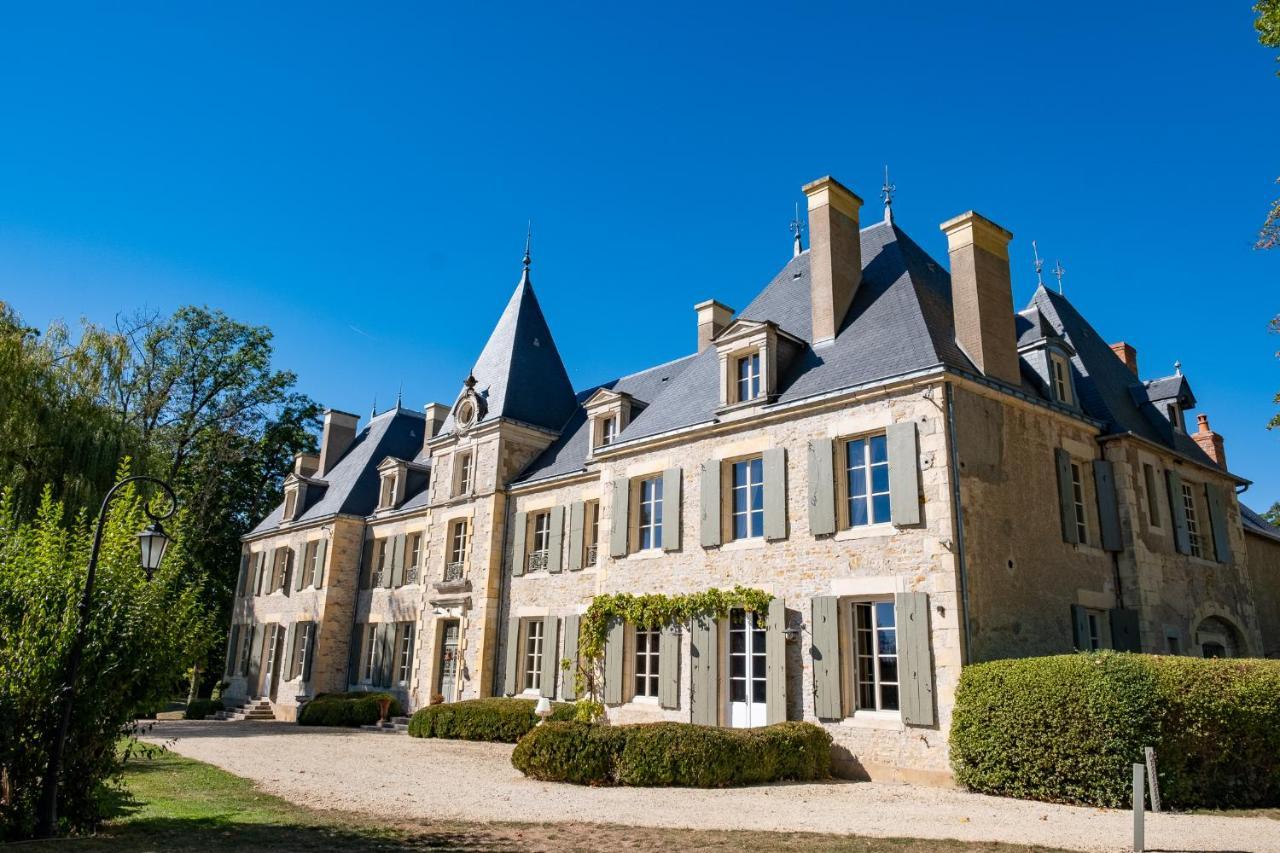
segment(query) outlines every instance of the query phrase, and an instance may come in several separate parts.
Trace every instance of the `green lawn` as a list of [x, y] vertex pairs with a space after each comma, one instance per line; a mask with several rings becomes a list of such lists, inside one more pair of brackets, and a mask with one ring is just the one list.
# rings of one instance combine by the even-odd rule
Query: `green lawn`
[[95, 837], [55, 842], [55, 848], [77, 851], [209, 851], [213, 850], [294, 851], [364, 851], [465, 850], [469, 851], [588, 850], [664, 851], [674, 849], [714, 851], [771, 850], [810, 853], [814, 850], [968, 853], [1012, 853], [1032, 848], [1004, 845], [786, 833], [696, 831], [573, 824], [548, 825], [428, 822], [387, 825], [359, 815], [311, 810], [257, 791], [250, 782], [203, 763], [165, 752], [153, 758], [132, 758], [125, 773], [124, 790], [114, 801], [114, 816]]

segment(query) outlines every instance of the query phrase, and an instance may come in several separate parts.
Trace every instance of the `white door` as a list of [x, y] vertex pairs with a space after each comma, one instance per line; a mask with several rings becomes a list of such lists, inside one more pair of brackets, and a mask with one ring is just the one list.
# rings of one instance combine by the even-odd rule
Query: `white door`
[[729, 671], [730, 725], [736, 728], [766, 726], [766, 633], [759, 623], [759, 616], [753, 612], [748, 620], [745, 610], [735, 609], [729, 613]]

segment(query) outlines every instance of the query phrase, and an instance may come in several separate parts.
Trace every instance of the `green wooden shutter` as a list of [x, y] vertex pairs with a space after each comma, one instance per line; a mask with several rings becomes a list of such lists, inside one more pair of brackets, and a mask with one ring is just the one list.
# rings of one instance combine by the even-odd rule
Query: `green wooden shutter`
[[294, 567], [293, 575], [294, 591], [301, 591], [309, 580], [308, 576], [311, 570], [311, 566], [306, 559], [311, 550], [311, 546], [309, 545], [304, 547], [303, 554], [303, 565]]
[[308, 684], [311, 679], [312, 665], [315, 651], [316, 641], [316, 633], [319, 626], [314, 622], [306, 623], [306, 630], [304, 666], [302, 673], [302, 680]]
[[935, 725], [933, 671], [930, 647], [928, 596], [925, 592], [908, 592], [895, 594], [895, 613], [898, 651], [900, 706], [903, 721], [905, 725], [930, 726]]
[[612, 503], [610, 533], [610, 556], [615, 557], [625, 557], [628, 552], [629, 507], [630, 485], [626, 478], [617, 478], [612, 481]]
[[395, 659], [395, 647], [396, 623], [386, 622], [381, 625], [379, 632], [379, 638], [380, 658], [378, 667], [379, 679], [379, 685], [385, 688], [392, 686], [392, 676]]
[[282, 652], [284, 660], [279, 662], [282, 683], [291, 680], [293, 671], [297, 623], [289, 623], [286, 632]]
[[828, 437], [808, 441], [808, 452], [809, 526], [811, 535], [825, 535], [834, 533], [836, 529], [834, 458], [834, 441]]
[[225, 677], [229, 678], [236, 673], [236, 665], [238, 660], [240, 624], [232, 624], [230, 630], [228, 642], [225, 671]]
[[621, 704], [624, 700], [624, 668], [625, 624], [620, 620], [615, 620], [610, 624], [605, 651], [605, 673], [604, 700], [605, 704]]
[[774, 597], [768, 606], [766, 632], [766, 724], [772, 724], [787, 721], [787, 710], [786, 646], [785, 642], [786, 616], [785, 605], [783, 599]]
[[706, 615], [693, 618], [691, 636], [691, 721], [696, 724], [715, 726], [719, 723], [718, 629], [714, 619]]
[[404, 574], [404, 566], [406, 542], [406, 535], [402, 533], [395, 536], [392, 542], [391, 567], [388, 575], [387, 588], [395, 588], [403, 586]]
[[682, 483], [682, 468], [670, 468], [663, 471], [662, 479], [663, 492], [662, 503], [662, 547], [664, 551], [676, 551], [681, 549]]
[[322, 539], [318, 542], [315, 568], [314, 573], [314, 587], [318, 589], [322, 588], [326, 569], [327, 551], [328, 539]]
[[813, 661], [815, 715], [822, 719], [838, 719], [843, 718], [840, 663], [838, 600], [837, 596], [820, 596], [812, 599], [811, 654]]
[[564, 506], [557, 505], [551, 508], [549, 512], [548, 561], [548, 570], [552, 573], [560, 573], [562, 569]]
[[510, 618], [507, 623], [506, 652], [503, 689], [504, 695], [511, 696], [518, 692], [517, 681], [520, 653], [520, 630], [521, 624], [519, 618]]
[[785, 450], [781, 448], [771, 448], [764, 451], [762, 465], [764, 481], [764, 539], [769, 540], [785, 539], [787, 535]]
[[719, 460], [703, 462], [701, 472], [700, 517], [700, 542], [703, 547], [714, 547], [720, 545], [722, 540], [721, 498], [721, 464]]
[[1138, 610], [1114, 608], [1109, 611], [1109, 620], [1111, 632], [1112, 648], [1118, 651], [1141, 652], [1140, 627]]
[[1102, 459], [1092, 461], [1101, 531], [1101, 543], [1105, 550], [1117, 552], [1123, 550], [1123, 546], [1113, 465], [1110, 461]]
[[559, 621], [558, 617], [547, 617], [544, 622], [542, 668], [540, 690], [541, 695], [550, 699], [554, 699], [556, 695], [556, 677], [559, 670], [558, 643]]
[[1088, 611], [1083, 605], [1072, 604], [1070, 609], [1071, 613], [1073, 646], [1077, 651], [1091, 651]]
[[[249, 696], [255, 696], [259, 688], [259, 683], [263, 644], [262, 640], [258, 635], [256, 624], [250, 631], [251, 650], [248, 670], [246, 674], [248, 682], [246, 690]], [[262, 632], [268, 635], [270, 632]]]
[[659, 700], [661, 707], [669, 709], [679, 708], [680, 633], [677, 626], [667, 625], [661, 631], [659, 639]]
[[570, 571], [580, 571], [583, 567], [584, 545], [584, 526], [585, 506], [583, 501], [575, 501], [570, 504], [569, 515], [569, 542], [568, 567]]
[[889, 466], [889, 480], [892, 523], [897, 526], [917, 525], [921, 522], [920, 499], [920, 478], [917, 428], [914, 420], [890, 424], [885, 431]]
[[1075, 507], [1072, 483], [1071, 460], [1069, 452], [1062, 448], [1054, 448], [1059, 494], [1061, 528], [1064, 541], [1073, 544], [1078, 544], [1079, 540], [1075, 512]]
[[367, 632], [367, 627], [365, 623], [357, 623], [354, 628], [349, 648], [348, 673], [347, 684], [352, 685], [358, 684], [361, 679], [360, 667], [362, 650], [364, 638]]
[[255, 566], [254, 595], [257, 596], [263, 594], [263, 587], [265, 567], [265, 551], [258, 551], [256, 553]]
[[236, 590], [236, 598], [244, 597], [249, 568], [250, 556], [248, 553], [243, 553], [241, 559], [240, 570], [238, 576]]
[[1205, 491], [1208, 507], [1215, 554], [1217, 561], [1224, 564], [1233, 562], [1223, 494], [1223, 490], [1214, 484], [1205, 484]]
[[577, 699], [578, 648], [581, 618], [579, 614], [571, 614], [565, 618], [565, 641], [562, 659], [570, 662], [569, 669], [564, 671], [562, 690], [562, 698], [567, 701], [573, 701]]
[[360, 576], [359, 585], [361, 589], [369, 589], [372, 585], [372, 575], [373, 555], [377, 545], [377, 539], [367, 538], [362, 541]]
[[527, 512], [516, 512], [513, 521], [513, 557], [512, 572], [514, 576], [521, 576], [525, 573], [527, 522]]
[[1166, 482], [1175, 534], [1175, 547], [1178, 553], [1185, 554], [1191, 554], [1190, 538], [1185, 506], [1183, 502], [1181, 477], [1177, 471], [1170, 469], [1166, 471]]

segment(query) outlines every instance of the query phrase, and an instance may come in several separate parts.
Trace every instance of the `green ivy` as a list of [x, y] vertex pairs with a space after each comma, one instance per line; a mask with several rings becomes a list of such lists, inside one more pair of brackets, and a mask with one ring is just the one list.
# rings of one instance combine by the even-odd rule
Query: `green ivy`
[[[618, 621], [646, 628], [688, 624], [698, 617], [725, 618], [733, 608], [757, 613], [762, 621], [774, 596], [761, 590], [737, 585], [731, 591], [713, 588], [700, 592], [676, 595], [654, 594], [635, 595], [626, 593], [597, 595], [592, 601], [581, 625], [579, 641], [580, 662], [575, 677], [578, 693], [585, 698], [579, 700], [579, 719], [587, 722], [604, 717], [604, 707], [600, 699], [604, 652], [610, 625]], [[565, 669], [572, 667], [572, 662], [566, 659], [562, 664]]]

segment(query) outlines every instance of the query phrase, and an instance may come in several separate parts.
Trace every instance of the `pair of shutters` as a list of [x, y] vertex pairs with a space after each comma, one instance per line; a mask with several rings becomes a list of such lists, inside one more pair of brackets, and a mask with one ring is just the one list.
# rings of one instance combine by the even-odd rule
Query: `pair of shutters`
[[[564, 507], [558, 505], [549, 509], [549, 522], [547, 570], [552, 573], [560, 573], [562, 569], [564, 514]], [[513, 522], [514, 526], [513, 547], [513, 575], [520, 576], [525, 573], [528, 555], [526, 551], [528, 539], [529, 512], [522, 511], [516, 513]], [[573, 558], [571, 554], [571, 569], [577, 570], [581, 568], [581, 545], [577, 549], [579, 565], [575, 569], [572, 564]], [[578, 536], [580, 542], [582, 505], [578, 502], [579, 522]]]
[[289, 626], [287, 634], [285, 647], [287, 655], [282, 672], [282, 681], [289, 681], [301, 676], [302, 681], [308, 682], [310, 678], [316, 631], [314, 622], [299, 621]]
[[[1113, 465], [1109, 460], [1097, 459], [1091, 462], [1099, 520], [1101, 545], [1104, 550], [1115, 552], [1123, 551], [1123, 538], [1121, 532], [1118, 502]], [[1077, 512], [1072, 479], [1072, 457], [1065, 448], [1055, 448], [1055, 462], [1059, 495], [1061, 531], [1064, 541], [1071, 544], [1080, 544]]]
[[[785, 539], [787, 535], [786, 494], [786, 456], [784, 448], [769, 448], [762, 453], [763, 496], [764, 510], [763, 538], [770, 541]], [[720, 460], [710, 460], [702, 464], [701, 473], [700, 540], [703, 547], [718, 547], [724, 540], [724, 528], [722, 512], [722, 481], [724, 462]]]
[[[690, 701], [691, 721], [696, 724], [713, 726], [720, 725], [721, 698], [719, 666], [720, 654], [719, 646], [720, 632], [716, 619], [700, 615], [694, 618], [691, 627], [691, 690]], [[784, 600], [775, 597], [770, 603], [766, 615], [766, 724], [772, 724], [787, 721], [786, 665], [786, 613]]]
[[[680, 550], [681, 544], [682, 484], [682, 468], [669, 468], [661, 473], [662, 489], [662, 519], [661, 526], [662, 550], [668, 552]], [[630, 506], [631, 480], [624, 478], [618, 478], [612, 481], [612, 499], [610, 542], [610, 555], [615, 558], [627, 556], [630, 551], [631, 510]]]
[[[889, 466], [890, 520], [895, 526], [910, 526], [921, 524], [919, 448], [917, 425], [913, 420], [889, 425], [886, 429], [886, 446]], [[810, 440], [808, 447], [809, 520], [810, 532], [814, 535], [826, 535], [835, 533], [837, 528], [835, 457], [836, 441], [830, 438]]]
[[[1122, 608], [1113, 608], [1108, 611], [1108, 618], [1111, 636], [1111, 648], [1118, 651], [1141, 652], [1141, 647], [1138, 610]], [[1071, 609], [1074, 648], [1081, 651], [1090, 651], [1089, 609], [1080, 604], [1072, 604]]]
[[[670, 709], [679, 707], [680, 632], [678, 626], [668, 625], [659, 631], [659, 702], [661, 707]], [[620, 704], [626, 700], [626, 632], [624, 623], [617, 621], [611, 624], [605, 648], [604, 704]]]
[[[1226, 504], [1221, 487], [1207, 482], [1203, 487], [1209, 511], [1209, 523], [1215, 559], [1222, 563], [1232, 563], [1232, 554], [1226, 517]], [[1178, 553], [1190, 555], [1192, 551], [1186, 508], [1183, 499], [1183, 483], [1179, 471], [1169, 469], [1165, 473], [1175, 539], [1175, 547]]]
[[[373, 671], [372, 686], [386, 688], [391, 687], [396, 659], [395, 641], [397, 637], [398, 622], [371, 623], [375, 629], [373, 640]], [[366, 650], [364, 645], [368, 638], [370, 623], [357, 624], [357, 630], [351, 644], [348, 666], [349, 670], [348, 683], [353, 685], [361, 683], [363, 674], [362, 669]]]
[[267, 592], [263, 584], [267, 582], [266, 576], [267, 574], [266, 568], [267, 564], [267, 552], [264, 550], [256, 552], [255, 565], [255, 576], [253, 584], [254, 596], [262, 595]]
[[[503, 691], [505, 695], [515, 695], [523, 691], [524, 636], [522, 628], [532, 622], [541, 621], [543, 626], [543, 639], [540, 681], [540, 696], [555, 699], [557, 674], [560, 670], [561, 658], [556, 654], [559, 650], [558, 636], [560, 620], [556, 617], [547, 617], [542, 620], [522, 620], [518, 618], [509, 618], [507, 629], [507, 652]], [[579, 617], [574, 614], [566, 624], [566, 639], [565, 656], [576, 661], [577, 652]], [[576, 698], [576, 692], [569, 684], [572, 680], [572, 670], [566, 680], [565, 699]]]
[[[904, 725], [931, 726], [936, 724], [933, 674], [930, 647], [929, 612], [928, 595], [922, 592], [907, 592], [894, 595], [899, 678], [899, 706]], [[843, 699], [840, 636], [839, 599], [835, 596], [822, 596], [812, 599], [812, 647], [816, 715], [823, 719], [839, 719], [845, 716]]]
[[[260, 675], [263, 646], [259, 634], [258, 625], [252, 625], [248, 633], [247, 639], [250, 649], [250, 654], [247, 669], [245, 674], [248, 684], [247, 690], [251, 694], [258, 689], [258, 683]], [[264, 632], [269, 636], [271, 631]], [[266, 629], [271, 626], [262, 626]]]
[[304, 558], [306, 563], [301, 570], [296, 572], [295, 585], [295, 591], [300, 591], [309, 586], [319, 589], [323, 584], [324, 569], [327, 552], [327, 540], [321, 539], [313, 542], [304, 550]]
[[[585, 544], [584, 540], [586, 519], [586, 504], [582, 501], [574, 501], [569, 506], [569, 542], [568, 567], [570, 571], [578, 571], [584, 568], [584, 560]], [[558, 559], [553, 570], [559, 571]]]

